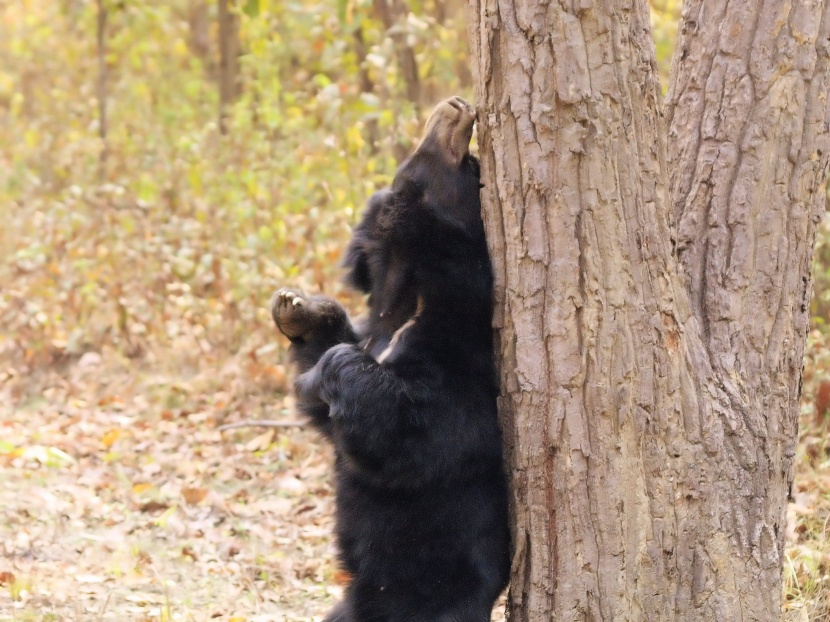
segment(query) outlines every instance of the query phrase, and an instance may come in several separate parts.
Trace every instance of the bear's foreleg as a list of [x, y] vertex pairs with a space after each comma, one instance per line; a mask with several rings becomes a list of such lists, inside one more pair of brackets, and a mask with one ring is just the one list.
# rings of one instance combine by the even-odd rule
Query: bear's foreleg
[[[323, 354], [331, 347], [343, 343], [356, 343], [359, 339], [345, 311], [339, 303], [325, 296], [307, 296], [298, 290], [283, 287], [275, 293], [271, 302], [272, 317], [278, 329], [289, 338], [291, 343], [289, 354], [301, 374], [314, 367]], [[301, 399], [298, 407], [326, 436], [330, 436], [329, 406], [317, 400], [305, 401]]]

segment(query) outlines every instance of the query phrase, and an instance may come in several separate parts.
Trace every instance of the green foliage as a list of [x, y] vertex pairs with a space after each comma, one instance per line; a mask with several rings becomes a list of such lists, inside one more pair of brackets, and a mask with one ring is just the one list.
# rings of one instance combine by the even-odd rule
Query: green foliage
[[658, 69], [665, 93], [668, 84], [668, 80], [674, 49], [678, 23], [682, 6], [682, 0], [650, 0], [651, 10], [651, 23], [656, 49]]
[[[461, 0], [413, 0], [408, 14], [388, 32], [370, 0], [293, 1], [239, 0], [242, 94], [227, 113], [228, 135], [218, 129], [218, 29], [215, 3], [202, 0], [108, 2], [106, 48], [107, 134], [105, 167], [101, 165], [98, 98], [99, 72], [96, 42], [96, 3], [77, 0], [31, 1], [0, 4], [0, 258], [0, 357], [37, 364], [51, 363], [110, 346], [127, 355], [253, 351], [272, 337], [265, 311], [269, 292], [286, 281], [343, 297], [338, 287], [338, 258], [367, 196], [390, 180], [399, 157], [412, 147], [426, 107], [448, 94], [472, 95]], [[681, 0], [651, 0], [658, 66], [665, 86], [671, 61]], [[824, 329], [830, 309], [830, 257], [824, 228], [819, 237], [814, 323]], [[408, 102], [392, 36], [401, 32], [418, 60], [421, 102]]]

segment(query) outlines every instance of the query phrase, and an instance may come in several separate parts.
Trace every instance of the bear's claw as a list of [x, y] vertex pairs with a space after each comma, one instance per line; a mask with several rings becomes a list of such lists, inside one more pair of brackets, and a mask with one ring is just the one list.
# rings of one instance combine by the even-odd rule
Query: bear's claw
[[272, 299], [271, 306], [272, 317], [278, 329], [289, 338], [296, 338], [301, 336], [311, 328], [313, 321], [311, 314], [307, 312], [306, 307], [307, 299], [303, 293], [289, 288], [282, 288], [275, 293]]

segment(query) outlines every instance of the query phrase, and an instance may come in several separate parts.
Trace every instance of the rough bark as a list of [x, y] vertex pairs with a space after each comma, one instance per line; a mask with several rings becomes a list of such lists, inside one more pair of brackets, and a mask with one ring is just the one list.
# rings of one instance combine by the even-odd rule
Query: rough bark
[[[497, 339], [503, 355], [501, 411], [514, 492], [514, 563], [508, 608], [511, 620], [765, 621], [779, 619], [786, 500], [791, 477], [815, 224], [823, 204], [827, 151], [827, 0], [733, 3], [726, 12], [727, 0], [688, 1], [668, 109], [671, 123], [669, 164], [645, 0], [469, 0], [469, 26], [478, 102], [484, 217], [497, 277]], [[673, 254], [675, 238], [683, 268]]]
[[[830, 4], [825, 0], [768, 0], [752, 3], [730, 3], [726, 0], [686, 0], [666, 110], [669, 129], [669, 166], [677, 248], [694, 314], [701, 327], [704, 350], [717, 382], [729, 400], [721, 405], [740, 432], [753, 469], [732, 463], [716, 484], [725, 503], [737, 484], [743, 484], [729, 521], [723, 521], [738, 553], [739, 588], [752, 592], [769, 592], [778, 603], [780, 563], [783, 559], [785, 508], [792, 480], [802, 369], [812, 284], [810, 271], [817, 224], [825, 208], [825, 186], [828, 158], [828, 83], [830, 79]], [[763, 572], [756, 558], [768, 546], [771, 571]]]

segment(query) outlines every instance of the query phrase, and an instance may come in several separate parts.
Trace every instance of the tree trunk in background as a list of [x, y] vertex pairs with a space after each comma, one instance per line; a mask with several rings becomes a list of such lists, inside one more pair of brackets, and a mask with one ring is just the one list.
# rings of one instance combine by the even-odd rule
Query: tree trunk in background
[[[691, 0], [685, 9], [668, 109], [671, 130], [668, 150], [646, 0], [599, 0], [549, 4], [536, 0], [469, 0], [469, 26], [478, 104], [484, 216], [496, 273], [496, 331], [503, 356], [501, 414], [514, 491], [514, 560], [508, 607], [511, 622], [546, 620], [730, 622], [779, 619], [785, 512], [796, 440], [799, 389], [810, 292], [810, 263], [816, 224], [823, 208], [827, 160], [828, 0], [775, 0], [727, 5], [726, 0]], [[682, 268], [673, 253], [676, 240]]]
[[407, 98], [419, 112], [421, 103], [421, 87], [417, 60], [413, 49], [407, 41], [407, 35], [406, 20], [409, 10], [405, 3], [401, 0], [373, 0], [373, 5], [377, 16], [383, 24], [388, 36], [393, 40], [397, 57], [398, 66], [405, 85]]
[[[416, 116], [420, 115], [420, 106], [422, 94], [417, 60], [414, 51], [408, 42], [406, 21], [409, 9], [404, 0], [373, 0], [374, 13], [383, 25], [387, 36], [391, 39], [395, 50], [398, 68], [405, 87], [407, 100], [413, 105]], [[408, 157], [412, 149], [412, 145], [407, 142], [399, 140], [394, 140], [392, 146], [395, 159], [400, 163]], [[402, 112], [398, 98], [393, 96], [388, 103], [392, 106], [395, 120], [393, 130], [393, 135], [398, 136], [397, 124]]]
[[232, 9], [231, 0], [218, 0], [219, 49], [220, 53], [219, 76], [219, 92], [220, 96], [219, 111], [219, 120], [220, 130], [223, 134], [227, 132], [226, 121], [227, 106], [237, 98], [240, 92], [239, 71], [239, 18]]
[[210, 30], [211, 25], [209, 5], [206, 0], [190, 0], [188, 7], [188, 25], [189, 29], [188, 46], [191, 52], [201, 60], [207, 74], [211, 79], [215, 78], [216, 61], [213, 52]]
[[98, 131], [100, 140], [99, 167], [98, 175], [101, 182], [105, 181], [107, 172], [108, 146], [107, 93], [108, 74], [106, 56], [106, 39], [108, 12], [104, 0], [96, 0], [96, 41], [98, 68], [97, 98], [98, 102]]
[[[368, 54], [363, 35], [363, 26], [361, 24], [356, 26], [353, 34], [354, 48], [359, 68], [360, 88], [362, 93], [369, 94], [374, 94], [375, 89], [375, 85], [371, 77], [367, 63], [367, 54]], [[370, 118], [365, 121], [366, 135], [366, 140], [369, 145], [371, 155], [377, 154], [380, 137], [379, 132], [378, 122], [376, 118]]]

